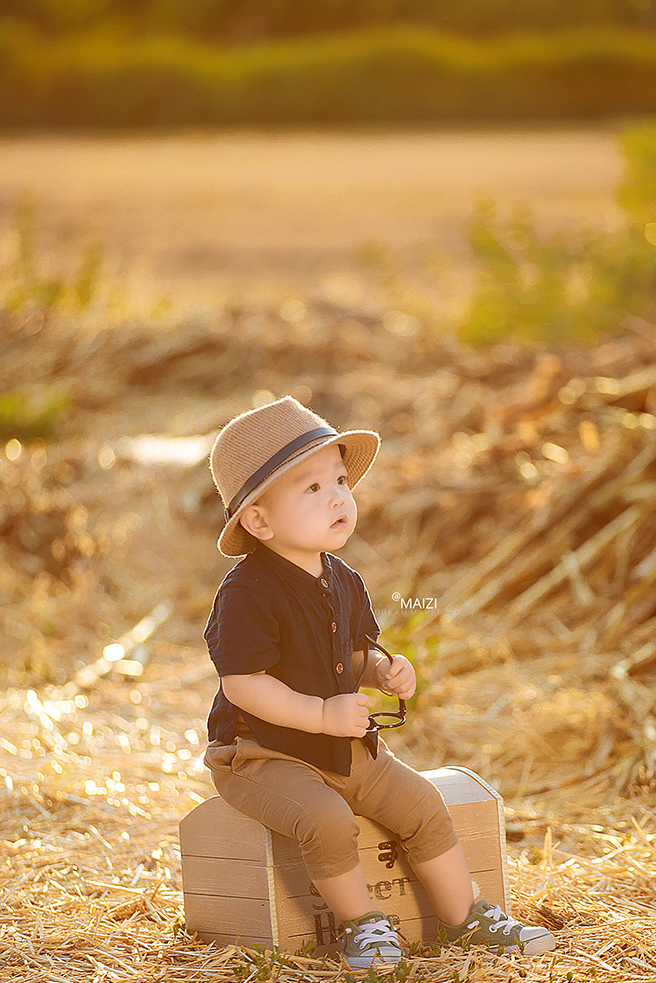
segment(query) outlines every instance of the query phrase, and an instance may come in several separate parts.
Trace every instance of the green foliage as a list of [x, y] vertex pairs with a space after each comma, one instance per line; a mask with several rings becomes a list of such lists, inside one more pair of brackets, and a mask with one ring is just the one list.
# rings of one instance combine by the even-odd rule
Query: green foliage
[[639, 124], [625, 128], [620, 134], [620, 142], [628, 165], [625, 179], [618, 192], [618, 199], [636, 226], [645, 225], [656, 221], [656, 120], [646, 120]]
[[249, 954], [244, 953], [246, 960], [245, 964], [237, 965], [233, 970], [236, 980], [256, 981], [261, 980], [271, 983], [280, 977], [281, 972], [290, 966], [290, 956], [285, 952], [281, 952], [278, 946], [274, 946], [270, 949], [260, 945], [255, 944]]
[[518, 215], [510, 221], [500, 221], [489, 203], [479, 205], [469, 231], [469, 241], [478, 264], [478, 281], [458, 333], [467, 343], [482, 344], [509, 339], [552, 345], [573, 342], [590, 344], [603, 335], [621, 331], [628, 314], [653, 322], [656, 296], [656, 123], [645, 123], [627, 130], [620, 136], [627, 162], [626, 177], [617, 197], [628, 213], [625, 229], [605, 234], [583, 230], [540, 234], [529, 214]]
[[135, 35], [120, 23], [103, 24], [80, 34], [48, 39], [24, 23], [0, 20], [0, 90], [8, 96], [0, 102], [0, 127], [153, 126], [201, 124], [274, 124], [453, 119], [499, 119], [587, 117], [649, 112], [656, 110], [656, 51], [651, 34], [643, 30], [578, 28], [549, 33], [526, 33], [475, 40], [412, 25], [372, 27], [346, 33], [225, 46], [167, 33]]
[[78, 259], [77, 270], [68, 275], [62, 272], [54, 274], [42, 272], [38, 245], [36, 208], [31, 198], [22, 198], [17, 207], [14, 226], [4, 235], [11, 245], [4, 267], [0, 267], [0, 306], [10, 313], [29, 308], [35, 309], [45, 314], [60, 309], [78, 312], [88, 310], [97, 298], [100, 286], [104, 251], [99, 242], [82, 243]]
[[411, 964], [403, 959], [400, 962], [390, 967], [383, 968], [381, 972], [377, 972], [375, 968], [369, 968], [366, 972], [363, 970], [353, 973], [346, 971], [343, 977], [344, 983], [404, 983], [410, 975], [412, 968]]
[[71, 285], [71, 295], [75, 305], [80, 311], [89, 308], [96, 296], [100, 281], [104, 256], [104, 247], [98, 242], [91, 242], [82, 252], [77, 273]]
[[412, 664], [416, 672], [417, 686], [414, 696], [406, 702], [408, 709], [412, 712], [420, 695], [426, 687], [430, 678], [430, 666], [434, 663], [440, 639], [431, 628], [436, 611], [430, 610], [417, 610], [403, 621], [385, 625], [380, 641], [392, 653], [404, 655]]
[[36, 394], [23, 391], [11, 391], [0, 394], [0, 439], [7, 440], [16, 439], [22, 442], [51, 438], [65, 420], [71, 416], [73, 407], [67, 394], [55, 385], [41, 390]]

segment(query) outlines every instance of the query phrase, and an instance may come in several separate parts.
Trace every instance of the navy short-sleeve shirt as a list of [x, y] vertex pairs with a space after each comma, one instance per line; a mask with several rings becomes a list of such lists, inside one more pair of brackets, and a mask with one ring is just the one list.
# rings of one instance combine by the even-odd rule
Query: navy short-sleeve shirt
[[[323, 570], [318, 578], [261, 544], [254, 551], [236, 564], [224, 579], [218, 591], [205, 632], [209, 652], [219, 676], [266, 671], [297, 691], [325, 698], [355, 690], [352, 651], [367, 650], [366, 634], [376, 638], [380, 632], [364, 582], [358, 573], [333, 554], [322, 554]], [[219, 688], [208, 719], [208, 739], [231, 744], [240, 712], [259, 744], [298, 757], [322, 769], [349, 775], [351, 762], [350, 739], [306, 732], [274, 725], [233, 706]], [[375, 755], [375, 742], [367, 736], [366, 741]]]

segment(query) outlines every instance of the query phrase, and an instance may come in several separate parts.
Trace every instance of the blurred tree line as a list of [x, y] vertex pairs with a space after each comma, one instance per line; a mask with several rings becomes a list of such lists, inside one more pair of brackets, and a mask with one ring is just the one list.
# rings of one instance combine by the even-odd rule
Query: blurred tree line
[[316, 2], [293, 0], [1, 0], [0, 13], [4, 19], [19, 20], [51, 37], [104, 28], [131, 35], [176, 34], [208, 42], [227, 45], [397, 25], [410, 25], [475, 36], [489, 36], [515, 31], [557, 30], [569, 27], [656, 28], [656, 0], [320, 0]]
[[198, 125], [268, 125], [343, 124], [481, 120], [584, 119], [656, 113], [656, 0], [300, 0], [0, 0], [0, 128], [122, 127]]

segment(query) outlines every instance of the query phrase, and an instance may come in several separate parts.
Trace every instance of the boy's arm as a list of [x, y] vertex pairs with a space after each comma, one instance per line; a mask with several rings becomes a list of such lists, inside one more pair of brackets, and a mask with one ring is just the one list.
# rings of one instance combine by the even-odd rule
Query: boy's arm
[[227, 675], [221, 677], [221, 686], [226, 697], [231, 703], [250, 714], [273, 724], [311, 733], [350, 737], [363, 737], [368, 725], [367, 696], [361, 693], [341, 694], [327, 699], [297, 692], [275, 677], [262, 672], [246, 675]]
[[352, 661], [355, 679], [357, 680], [362, 673], [360, 685], [369, 688], [378, 688], [378, 684], [376, 680], [375, 671], [378, 664], [383, 660], [389, 666], [389, 660], [383, 654], [372, 648], [369, 648], [366, 654], [367, 663], [365, 667], [365, 650], [357, 650], [352, 653]]

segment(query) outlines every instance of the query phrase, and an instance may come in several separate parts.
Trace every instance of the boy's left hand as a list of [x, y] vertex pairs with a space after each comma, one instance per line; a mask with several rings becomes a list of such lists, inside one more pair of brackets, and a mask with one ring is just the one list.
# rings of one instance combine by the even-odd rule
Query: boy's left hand
[[393, 656], [393, 660], [391, 664], [386, 656], [377, 662], [374, 672], [376, 683], [379, 689], [395, 695], [404, 700], [410, 699], [414, 694], [416, 687], [416, 676], [413, 666], [407, 658], [399, 654]]

